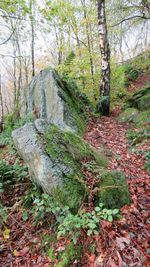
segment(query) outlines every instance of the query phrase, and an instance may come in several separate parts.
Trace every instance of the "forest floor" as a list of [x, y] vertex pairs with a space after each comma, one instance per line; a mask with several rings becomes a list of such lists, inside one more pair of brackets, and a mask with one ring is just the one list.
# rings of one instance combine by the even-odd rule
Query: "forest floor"
[[[127, 131], [133, 126], [127, 123], [122, 123], [118, 122], [119, 109], [115, 109], [112, 113], [110, 117], [103, 117], [96, 119], [91, 119], [85, 134], [85, 139], [98, 149], [103, 145], [107, 154], [109, 154], [109, 169], [114, 170], [121, 170], [125, 172], [126, 178], [128, 183], [132, 201], [131, 205], [125, 206], [121, 209], [122, 219], [112, 223], [105, 221], [101, 221], [101, 231], [100, 235], [91, 237], [84, 238], [80, 241], [83, 245], [84, 249], [81, 261], [76, 261], [69, 266], [72, 267], [143, 267], [150, 267], [150, 173], [144, 169], [146, 160], [143, 154], [139, 155], [136, 151], [147, 151], [150, 146], [150, 139], [145, 140], [145, 142], [137, 146], [134, 152], [127, 139]], [[41, 232], [45, 235], [50, 232], [42, 228], [35, 228], [30, 220], [26, 222], [22, 222], [22, 215], [20, 209], [16, 206], [10, 213], [5, 235], [9, 237], [4, 239], [4, 229], [0, 229], [0, 267], [57, 267], [57, 262], [52, 261], [50, 257], [42, 256], [42, 247]], [[129, 88], [130, 92], [144, 85], [145, 81], [150, 81], [150, 75], [141, 77]], [[19, 194], [23, 194], [24, 188], [17, 186], [10, 196], [5, 196], [5, 202], [12, 202], [14, 197]], [[63, 240], [58, 242], [56, 251], [64, 250], [65, 243], [69, 241]], [[87, 250], [88, 245], [95, 243], [95, 251], [90, 253]], [[7, 157], [8, 153], [7, 148], [3, 148], [3, 156]], [[12, 158], [11, 164], [14, 159]]]

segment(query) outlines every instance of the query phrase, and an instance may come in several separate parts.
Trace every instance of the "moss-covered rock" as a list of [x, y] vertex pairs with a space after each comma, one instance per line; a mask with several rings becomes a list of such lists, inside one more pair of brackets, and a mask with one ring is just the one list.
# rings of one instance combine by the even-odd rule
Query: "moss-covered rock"
[[108, 172], [104, 172], [101, 176], [101, 180], [99, 185], [100, 191], [98, 194], [98, 201], [103, 203], [107, 209], [108, 208], [112, 209], [115, 208], [119, 208], [125, 205], [130, 203], [130, 197], [127, 183], [124, 175], [123, 172], [117, 171], [106, 171]]
[[26, 96], [22, 96], [21, 111], [20, 110], [22, 118], [26, 114], [33, 113], [36, 118], [45, 119], [49, 122], [57, 125], [62, 129], [70, 128], [76, 132], [82, 134], [84, 130], [86, 125], [87, 115], [86, 111], [92, 108], [89, 101], [86, 96], [79, 91], [74, 81], [63, 81], [55, 70], [48, 67], [47, 69], [40, 71], [40, 73], [33, 78], [29, 86], [26, 90]]
[[64, 132], [60, 130], [57, 126], [51, 125], [47, 131], [44, 136], [45, 140], [45, 150], [48, 155], [53, 163], [53, 164], [57, 165], [58, 171], [57, 173], [61, 172], [60, 173], [63, 184], [60, 186], [53, 189], [52, 194], [55, 200], [60, 203], [64, 205], [68, 205], [72, 211], [77, 210], [85, 197], [88, 196], [88, 188], [86, 187], [86, 183], [85, 178], [82, 172], [82, 159], [86, 159], [88, 161], [94, 161], [100, 167], [106, 167], [107, 163], [107, 159], [102, 155], [99, 154], [85, 141], [79, 136], [71, 132]]
[[78, 259], [81, 257], [82, 250], [82, 248], [83, 250], [82, 245], [79, 245], [75, 247], [75, 246], [72, 242], [70, 243], [66, 246], [65, 250], [60, 257], [59, 263], [58, 263], [57, 267], [67, 267], [72, 265], [70, 265], [76, 257], [77, 260]]
[[129, 108], [127, 109], [120, 114], [119, 119], [120, 122], [134, 122], [136, 119], [138, 115], [139, 111], [137, 109], [133, 108]]
[[142, 111], [150, 109], [150, 94], [148, 95], [146, 95], [138, 99], [136, 103], [137, 103], [137, 108]]
[[137, 108], [142, 111], [145, 110], [146, 110], [150, 109], [150, 84], [147, 84], [145, 87], [138, 91], [139, 92], [134, 93], [132, 97], [128, 99], [128, 102], [131, 107], [133, 107]]

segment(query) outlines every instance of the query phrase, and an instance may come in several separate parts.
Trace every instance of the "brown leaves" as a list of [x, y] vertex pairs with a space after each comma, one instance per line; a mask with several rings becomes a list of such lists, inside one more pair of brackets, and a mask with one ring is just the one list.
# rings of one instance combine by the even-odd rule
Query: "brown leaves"
[[[112, 267], [126, 265], [129, 267], [136, 266], [142, 267], [147, 266], [148, 263], [144, 263], [144, 259], [148, 259], [150, 234], [149, 228], [150, 192], [150, 175], [144, 168], [145, 161], [144, 157], [130, 152], [129, 146], [126, 137], [126, 131], [129, 125], [121, 124], [116, 121], [113, 117], [108, 118], [102, 117], [95, 125], [89, 126], [89, 130], [86, 134], [86, 139], [94, 146], [98, 148], [102, 145], [106, 146], [106, 150], [110, 149], [112, 152], [111, 159], [109, 165], [109, 169], [121, 170], [125, 172], [131, 194], [132, 204], [129, 206], [125, 206], [121, 209], [123, 217], [120, 221], [113, 223], [113, 225], [105, 221], [101, 221], [102, 233], [102, 238], [97, 239], [97, 249], [101, 255], [101, 250], [105, 248], [106, 253], [104, 262], [101, 266]], [[149, 149], [149, 141], [143, 145], [139, 145], [140, 150], [145, 151]], [[99, 246], [101, 241], [101, 247]]]

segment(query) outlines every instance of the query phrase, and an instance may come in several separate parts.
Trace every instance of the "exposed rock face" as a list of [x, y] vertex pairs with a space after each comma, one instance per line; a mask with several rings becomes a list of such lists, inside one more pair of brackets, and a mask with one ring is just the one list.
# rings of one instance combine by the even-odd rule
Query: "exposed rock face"
[[[28, 167], [31, 179], [37, 184], [42, 187], [44, 191], [52, 195], [56, 201], [69, 206], [73, 210], [78, 209], [81, 204], [84, 197], [88, 194], [88, 190], [86, 186], [85, 178], [81, 170], [82, 168], [81, 159], [86, 158], [93, 159], [102, 167], [106, 166], [106, 159], [96, 154], [82, 138], [70, 131], [62, 131], [55, 124], [48, 125], [42, 120], [38, 120], [33, 123], [29, 123], [13, 132], [12, 135], [15, 146], [19, 154]], [[46, 128], [46, 133], [42, 136], [41, 133]]]
[[70, 128], [70, 130], [78, 131], [79, 126], [77, 123], [78, 121], [76, 117], [79, 110], [78, 103], [74, 103], [80, 101], [79, 96], [77, 99], [73, 99], [72, 94], [67, 85], [62, 82], [59, 76], [55, 70], [50, 69], [46, 69], [41, 71], [38, 75], [33, 78], [26, 92], [26, 96], [23, 97], [22, 106], [21, 112], [22, 116], [29, 113], [33, 113], [36, 118], [46, 119], [47, 121], [59, 126], [59, 128], [64, 129]]
[[29, 174], [36, 184], [40, 185], [46, 192], [50, 193], [51, 189], [56, 186], [61, 184], [62, 181], [59, 179], [61, 172], [61, 171], [56, 168], [53, 164], [49, 157], [45, 154], [40, 143], [39, 142], [37, 138], [37, 133], [33, 123], [29, 123], [24, 126], [14, 131], [13, 131], [12, 135], [15, 146], [19, 154], [24, 160], [27, 165], [29, 170]]
[[131, 122], [135, 123], [138, 127], [145, 127], [149, 125], [150, 121], [150, 84], [148, 84], [143, 88], [134, 93], [133, 94], [127, 101], [127, 106], [130, 108], [128, 108], [120, 114], [119, 119], [122, 122]]
[[128, 104], [129, 103], [131, 107], [135, 107], [142, 111], [147, 110], [149, 110], [150, 108], [150, 85], [149, 85], [144, 88], [133, 94], [133, 96], [128, 100]]
[[[51, 69], [47, 69], [40, 72], [41, 73], [33, 78], [26, 93], [26, 97], [23, 98], [22, 108], [21, 112], [22, 116], [27, 114], [32, 114], [36, 117], [34, 123], [28, 123], [24, 126], [12, 132], [12, 135], [15, 146], [19, 154], [27, 164], [31, 178], [34, 182], [42, 187], [44, 191], [54, 196], [57, 200], [68, 205], [73, 209], [75, 206], [77, 209], [85, 195], [86, 187], [83, 182], [82, 174], [80, 169], [81, 165], [78, 161], [80, 157], [81, 150], [86, 148], [86, 145], [83, 139], [75, 134], [76, 133], [82, 134], [86, 124], [85, 119], [85, 110], [89, 103], [85, 96], [79, 92], [76, 86], [72, 81], [68, 84], [61, 80], [57, 73]], [[83, 156], [92, 155], [92, 149], [88, 148]], [[48, 140], [45, 138], [46, 132]], [[60, 199], [57, 198], [61, 195]]]

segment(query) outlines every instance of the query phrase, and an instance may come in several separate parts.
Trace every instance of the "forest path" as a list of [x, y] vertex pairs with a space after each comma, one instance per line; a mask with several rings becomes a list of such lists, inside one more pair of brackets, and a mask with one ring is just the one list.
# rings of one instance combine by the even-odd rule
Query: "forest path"
[[[103, 145], [104, 145], [106, 151], [111, 157], [109, 164], [109, 169], [114, 170], [121, 170], [125, 173], [129, 187], [132, 201], [131, 206], [125, 206], [122, 208], [123, 220], [116, 222], [112, 225], [104, 225], [105, 237], [105, 257], [106, 265], [101, 266], [133, 266], [139, 267], [150, 266], [150, 193], [150, 174], [144, 168], [145, 163], [146, 161], [143, 154], [133, 153], [126, 136], [127, 130], [132, 127], [126, 123], [119, 123], [116, 117], [112, 115], [111, 117], [102, 117], [95, 122], [93, 119], [89, 125], [85, 135], [85, 139], [98, 149]], [[147, 140], [144, 145], [141, 145], [135, 148], [146, 152], [150, 146], [150, 140]], [[100, 245], [100, 239], [97, 240], [97, 245], [101, 254], [102, 248]], [[118, 264], [115, 265], [116, 259], [118, 257]]]

